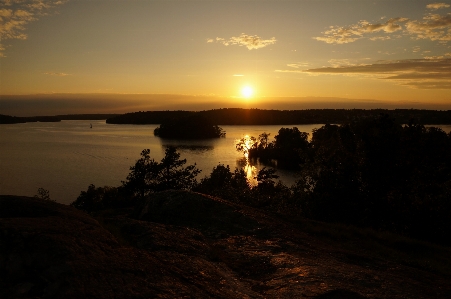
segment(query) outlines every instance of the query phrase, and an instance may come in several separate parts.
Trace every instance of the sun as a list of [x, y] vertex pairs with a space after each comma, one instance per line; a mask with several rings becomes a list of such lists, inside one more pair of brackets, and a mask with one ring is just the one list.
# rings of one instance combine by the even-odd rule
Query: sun
[[254, 92], [253, 88], [249, 86], [246, 86], [242, 88], [241, 91], [242, 96], [246, 98], [250, 98], [252, 97]]

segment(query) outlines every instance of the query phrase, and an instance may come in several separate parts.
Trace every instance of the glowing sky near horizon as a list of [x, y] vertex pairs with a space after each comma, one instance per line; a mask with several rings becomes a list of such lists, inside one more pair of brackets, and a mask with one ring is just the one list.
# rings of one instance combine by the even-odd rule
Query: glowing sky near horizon
[[167, 94], [183, 96], [196, 106], [196, 96], [207, 100], [239, 103], [240, 99], [249, 101], [243, 93], [244, 86], [252, 86], [252, 103], [258, 108], [258, 102], [276, 98], [295, 103], [307, 97], [347, 99], [352, 102], [368, 101], [389, 103], [420, 103], [424, 106], [436, 104], [451, 108], [451, 1], [399, 0], [395, 1], [375, 0], [299, 0], [295, 1], [271, 0], [238, 1], [228, 0], [107, 0], [0, 0], [0, 99], [6, 95], [49, 94]]

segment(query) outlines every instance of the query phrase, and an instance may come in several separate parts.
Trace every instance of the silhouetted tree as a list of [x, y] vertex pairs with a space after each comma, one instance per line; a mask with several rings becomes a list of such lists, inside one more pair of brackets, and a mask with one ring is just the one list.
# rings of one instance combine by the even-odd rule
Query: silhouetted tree
[[34, 197], [42, 200], [55, 201], [57, 200], [52, 200], [50, 197], [50, 191], [43, 188], [38, 188], [37, 194]]
[[276, 175], [276, 170], [271, 168], [267, 168], [265, 167], [259, 171], [256, 178], [259, 187], [266, 188], [268, 185], [268, 187], [272, 187], [276, 184], [275, 183], [274, 179], [280, 178], [278, 177], [280, 176]]
[[247, 180], [246, 175], [242, 169], [237, 169], [232, 173], [229, 166], [225, 166], [221, 164], [215, 167], [214, 167], [209, 177], [202, 178], [200, 182], [194, 189], [195, 191], [216, 196], [233, 201], [244, 202], [249, 195], [250, 187]]
[[269, 138], [270, 134], [265, 132], [261, 134], [260, 134], [257, 139], [258, 145], [258, 149], [262, 149], [263, 150], [267, 149], [270, 144], [269, 142]]
[[255, 137], [251, 136], [244, 136], [244, 137], [238, 140], [235, 145], [237, 151], [243, 153], [243, 154], [245, 157], [249, 157], [251, 151], [257, 147], [257, 141]]
[[161, 161], [160, 166], [160, 170], [155, 180], [156, 185], [155, 191], [158, 191], [172, 189], [185, 189], [189, 190], [195, 186], [197, 182], [195, 177], [202, 171], [196, 168], [196, 164], [183, 167], [184, 164], [186, 164], [186, 159], [180, 159], [180, 153], [178, 153], [175, 147], [169, 146], [165, 151], [165, 157]]
[[122, 182], [125, 189], [129, 191], [135, 195], [143, 196], [151, 192], [156, 188], [155, 183], [159, 170], [159, 163], [154, 160], [150, 158], [150, 149], [144, 149], [141, 153], [141, 158], [136, 161], [135, 165], [130, 167], [131, 171], [127, 177], [125, 182]]
[[192, 189], [196, 184], [196, 177], [201, 171], [197, 169], [195, 164], [184, 167], [183, 165], [186, 164], [186, 159], [180, 159], [180, 155], [177, 151], [175, 147], [170, 146], [165, 151], [165, 157], [159, 162], [154, 161], [156, 160], [150, 158], [150, 150], [146, 149], [141, 152], [141, 158], [136, 162], [134, 166], [130, 167], [131, 172], [129, 174], [125, 182], [123, 182], [123, 187], [130, 192], [141, 197], [153, 192], [171, 189]]
[[78, 209], [88, 212], [96, 212], [106, 208], [115, 208], [122, 207], [122, 205], [118, 205], [118, 202], [121, 201], [121, 197], [118, 191], [118, 188], [106, 186], [96, 188], [95, 185], [91, 184], [86, 191], [82, 191], [76, 200], [70, 204], [72, 206]]
[[236, 145], [236, 150], [242, 152], [246, 157], [253, 158], [258, 158], [264, 163], [268, 163], [273, 160], [277, 160], [277, 166], [281, 168], [299, 169], [301, 165], [305, 164], [309, 156], [310, 145], [308, 141], [308, 133], [300, 132], [296, 126], [292, 128], [281, 128], [276, 136], [274, 141], [270, 143], [268, 141], [270, 134], [266, 133], [262, 133], [256, 138], [252, 136], [246, 136], [238, 141]]

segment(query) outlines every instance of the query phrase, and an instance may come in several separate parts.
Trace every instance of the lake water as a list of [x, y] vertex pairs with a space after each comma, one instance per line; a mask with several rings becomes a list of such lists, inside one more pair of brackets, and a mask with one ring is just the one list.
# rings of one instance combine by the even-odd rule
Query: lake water
[[[221, 126], [226, 132], [226, 138], [197, 141], [163, 140], [153, 135], [153, 131], [158, 125], [117, 125], [107, 124], [103, 121], [64, 121], [57, 123], [32, 123], [5, 125], [0, 125], [0, 194], [8, 194], [32, 196], [37, 194], [37, 189], [41, 187], [50, 191], [50, 197], [64, 204], [69, 204], [77, 198], [81, 191], [85, 191], [90, 183], [99, 186], [119, 186], [129, 173], [129, 169], [140, 156], [141, 151], [146, 148], [150, 149], [151, 157], [158, 161], [162, 160], [166, 145], [177, 145], [182, 158], [187, 159], [187, 165], [196, 163], [198, 168], [202, 170], [199, 179], [210, 174], [212, 169], [219, 164], [229, 165], [232, 171], [236, 167], [244, 167], [248, 174], [248, 178], [252, 179], [263, 166], [258, 164], [253, 166], [243, 164], [243, 156], [235, 150], [236, 140], [248, 135], [256, 137], [263, 132], [271, 133], [271, 140], [282, 126]], [[278, 170], [279, 178], [287, 185], [292, 185], [297, 178], [296, 173]], [[297, 125], [300, 131], [311, 133], [312, 129], [321, 127], [323, 125]], [[451, 131], [451, 126], [439, 126], [447, 132]], [[92, 122], [93, 129], [89, 129]]]
[[[62, 203], [69, 204], [77, 198], [81, 191], [85, 191], [90, 183], [99, 186], [119, 186], [129, 173], [129, 169], [140, 156], [141, 151], [146, 148], [150, 149], [151, 157], [158, 161], [164, 158], [165, 145], [177, 145], [182, 158], [187, 159], [187, 165], [196, 163], [198, 168], [202, 170], [199, 179], [210, 174], [212, 169], [219, 164], [229, 165], [232, 171], [236, 167], [245, 167], [251, 179], [263, 165], [243, 166], [243, 155], [235, 150], [235, 141], [246, 135], [257, 136], [264, 132], [270, 133], [273, 138], [282, 126], [221, 126], [226, 132], [226, 138], [197, 141], [163, 140], [153, 135], [153, 131], [158, 125], [117, 125], [107, 124], [103, 121], [64, 121], [56, 123], [32, 123], [5, 125], [0, 125], [0, 194], [8, 194], [32, 196], [37, 194], [37, 189], [41, 187], [50, 191], [50, 197]], [[295, 173], [284, 171], [278, 171], [279, 176], [288, 186], [296, 180]], [[298, 128], [302, 131], [311, 133], [312, 129], [322, 125], [299, 125]]]

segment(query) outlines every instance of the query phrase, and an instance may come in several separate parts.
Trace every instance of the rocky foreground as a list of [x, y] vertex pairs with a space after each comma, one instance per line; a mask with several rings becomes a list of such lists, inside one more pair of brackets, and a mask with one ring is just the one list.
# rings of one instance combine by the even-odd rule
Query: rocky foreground
[[451, 276], [429, 269], [387, 259], [356, 244], [354, 248], [343, 248], [307, 233], [299, 226], [250, 208], [200, 194], [180, 191], [169, 191], [155, 194], [135, 210], [111, 211], [95, 218], [69, 206], [27, 197], [0, 196], [0, 298], [257, 298], [451, 298]]

